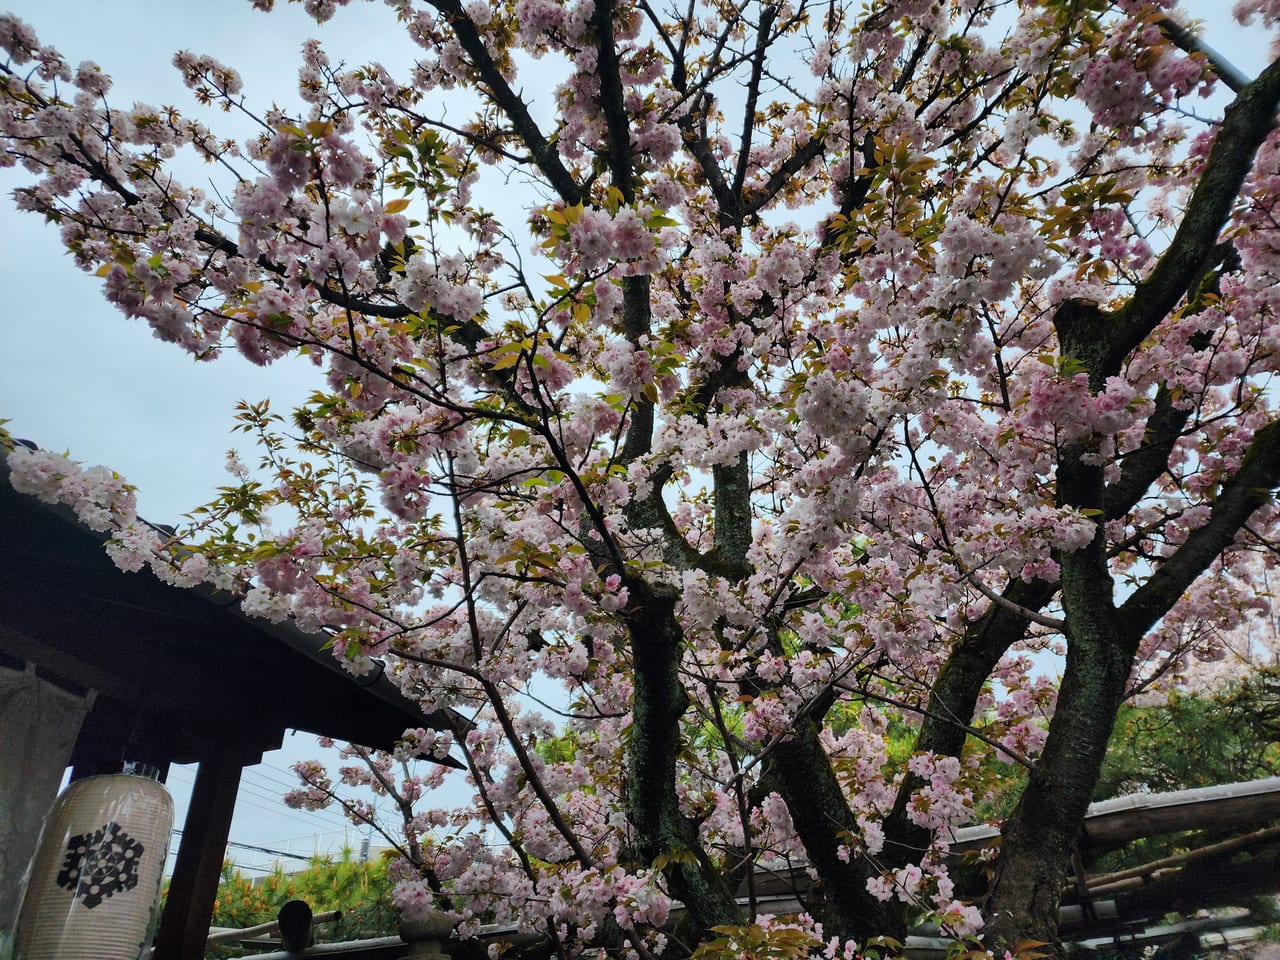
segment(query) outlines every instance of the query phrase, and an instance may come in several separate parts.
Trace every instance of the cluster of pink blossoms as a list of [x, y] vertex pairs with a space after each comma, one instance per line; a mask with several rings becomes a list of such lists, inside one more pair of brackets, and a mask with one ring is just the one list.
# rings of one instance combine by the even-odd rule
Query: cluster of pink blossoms
[[[261, 365], [302, 350], [321, 368], [323, 389], [287, 423], [249, 409], [240, 421], [262, 444], [267, 484], [233, 458], [235, 484], [211, 511], [200, 553], [173, 557], [133, 514], [132, 492], [114, 473], [21, 449], [9, 458], [16, 488], [64, 505], [111, 538], [116, 562], [182, 583], [209, 580], [240, 588], [247, 613], [332, 632], [334, 652], [356, 673], [380, 667], [424, 710], [459, 710], [455, 731], [410, 730], [390, 757], [347, 752], [337, 780], [308, 763], [292, 803], [322, 807], [347, 788], [396, 797], [409, 812], [391, 835], [407, 852], [395, 898], [407, 918], [442, 903], [424, 877], [434, 871], [467, 935], [489, 917], [560, 936], [575, 951], [612, 922], [637, 953], [660, 953], [687, 861], [780, 868], [826, 843], [836, 864], [864, 866], [849, 896], [908, 904], [966, 935], [982, 921], [946, 876], [947, 838], [984, 792], [980, 762], [922, 749], [899, 765], [891, 720], [925, 729], [932, 684], [950, 658], [1013, 617], [1021, 630], [993, 660], [962, 721], [983, 733], [985, 756], [1038, 763], [1054, 716], [1058, 683], [1031, 670], [1069, 635], [1057, 593], [1064, 564], [1101, 541], [1108, 575], [1141, 582], [1214, 524], [1215, 505], [1276, 417], [1269, 385], [1280, 365], [1280, 245], [1275, 238], [1280, 133], [1267, 138], [1198, 288], [1102, 374], [1068, 350], [1063, 308], [1115, 310], [1157, 265], [1216, 143], [1187, 133], [1173, 105], [1208, 93], [1212, 65], [1172, 44], [1150, 14], [1175, 7], [1125, 0], [1098, 17], [1097, 36], [1063, 28], [1044, 4], [1015, 5], [1007, 31], [978, 0], [885, 0], [874, 17], [834, 8], [825, 32], [784, 6], [761, 9], [758, 57], [747, 24], [708, 6], [667, 34], [642, 7], [619, 5], [606, 24], [591, 0], [442, 3], [434, 10], [390, 3], [422, 54], [403, 83], [378, 64], [346, 70], [309, 42], [298, 81], [304, 116], [265, 113], [261, 137], [235, 148], [165, 108], [106, 109], [107, 77], [91, 62], [73, 69], [14, 17], [0, 18], [6, 73], [0, 133], [36, 179], [19, 203], [60, 220], [63, 238], [115, 306], [202, 359], [229, 347]], [[1264, 608], [1244, 598], [1275, 565], [1257, 549], [1278, 519], [1264, 505], [1207, 576], [1187, 587], [1140, 640], [1135, 683], [1218, 658]], [[681, 694], [648, 714], [678, 748], [662, 760], [661, 796], [699, 854], [644, 851], [644, 750], [638, 704], [657, 694], [645, 668], [668, 654]], [[843, 802], [839, 830], [816, 840], [773, 764], [811, 730]], [[187, 145], [236, 173], [228, 208], [159, 173]], [[238, 74], [210, 58], [183, 52], [174, 61], [198, 98], [247, 110]], [[425, 806], [446, 773], [404, 768], [425, 754], [462, 763], [472, 797], [452, 810]], [[832, 958], [856, 951], [810, 920], [758, 917], [751, 935], [797, 931]], [[1083, 509], [1060, 491], [1063, 469], [1096, 470], [1111, 499]], [[521, 99], [531, 57], [556, 85], [550, 121]], [[888, 861], [903, 845], [891, 812], [905, 804], [907, 825], [924, 833], [917, 862]], [[471, 201], [536, 181], [521, 209], [487, 213]], [[440, 107], [456, 87], [485, 99], [473, 118]], [[1236, 16], [1280, 20], [1274, 2], [1240, 2]], [[1089, 111], [1089, 129], [1050, 109], [1069, 97]], [[734, 116], [744, 86], [761, 95], [745, 128]], [[311, 15], [327, 20], [346, 0], [306, 0]], [[362, 798], [347, 803], [357, 820], [376, 811]], [[1152, 451], [1160, 466], [1132, 493]]]

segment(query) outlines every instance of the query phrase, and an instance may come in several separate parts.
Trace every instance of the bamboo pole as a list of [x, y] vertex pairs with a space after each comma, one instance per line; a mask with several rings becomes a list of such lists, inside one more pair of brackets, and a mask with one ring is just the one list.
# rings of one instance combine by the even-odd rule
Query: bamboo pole
[[1128, 884], [1118, 887], [1114, 885], [1134, 878], [1143, 879], [1151, 877], [1159, 871], [1166, 871], [1170, 868], [1179, 868], [1197, 860], [1255, 846], [1280, 837], [1280, 826], [1274, 826], [1197, 849], [1155, 860], [1139, 866], [1087, 879], [1086, 885], [1089, 896], [1115, 892], [1139, 884]]
[[[212, 945], [263, 936], [270, 936], [279, 933], [279, 923], [277, 919], [269, 922], [246, 928], [231, 930], [224, 930], [210, 934], [206, 941], [207, 945]], [[341, 911], [335, 910], [313, 915], [312, 924], [335, 922], [341, 918]]]

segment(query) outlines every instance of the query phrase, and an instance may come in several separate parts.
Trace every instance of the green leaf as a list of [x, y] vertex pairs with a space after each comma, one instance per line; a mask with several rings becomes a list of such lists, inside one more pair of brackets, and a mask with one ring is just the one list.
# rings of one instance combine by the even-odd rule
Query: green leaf
[[491, 365], [491, 369], [496, 370], [501, 370], [510, 368], [515, 366], [520, 362], [521, 358], [520, 354], [518, 353], [508, 353], [499, 357]]

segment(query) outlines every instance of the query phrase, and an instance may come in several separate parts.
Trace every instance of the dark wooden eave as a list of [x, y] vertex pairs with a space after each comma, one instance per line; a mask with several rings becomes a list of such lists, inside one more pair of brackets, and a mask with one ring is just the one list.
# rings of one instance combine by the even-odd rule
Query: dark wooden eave
[[80, 525], [69, 509], [51, 506], [12, 489], [6, 464], [0, 466], [0, 660], [35, 663], [42, 674], [69, 688], [98, 691], [82, 737], [91, 742], [99, 731], [102, 750], [133, 752], [131, 758], [164, 764], [193, 762], [234, 749], [247, 755], [276, 747], [285, 729], [296, 729], [377, 748], [390, 748], [407, 727], [456, 727], [459, 718], [424, 714], [379, 672], [363, 679], [346, 673], [326, 648], [327, 637], [305, 633], [290, 623], [275, 624], [243, 615], [234, 596], [207, 588], [183, 589], [165, 584], [148, 571], [129, 573], [117, 569], [104, 550], [104, 537]]
[[[12, 488], [6, 457], [0, 456], [0, 664], [19, 668], [32, 663], [40, 676], [71, 691], [95, 693], [71, 756], [74, 778], [118, 771], [123, 760], [146, 761], [166, 770], [173, 762], [199, 765], [153, 956], [155, 960], [202, 960], [242, 769], [279, 745], [286, 729], [297, 729], [374, 748], [391, 749], [407, 727], [431, 727], [463, 732], [468, 725], [454, 713], [425, 714], [378, 671], [366, 677], [351, 676], [333, 659], [326, 636], [306, 633], [291, 623], [274, 624], [244, 615], [235, 596], [208, 588], [183, 589], [166, 584], [147, 570], [132, 573], [119, 570], [104, 551], [106, 538], [81, 525], [69, 509], [44, 503]], [[461, 766], [447, 757], [436, 762]]]

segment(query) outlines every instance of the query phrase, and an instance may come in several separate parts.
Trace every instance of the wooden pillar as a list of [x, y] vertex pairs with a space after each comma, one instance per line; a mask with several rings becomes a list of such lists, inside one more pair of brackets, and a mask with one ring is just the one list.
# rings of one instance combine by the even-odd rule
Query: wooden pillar
[[243, 767], [260, 759], [260, 753], [251, 759], [239, 753], [228, 753], [202, 760], [199, 764], [167, 899], [152, 960], [203, 960], [231, 823]]

